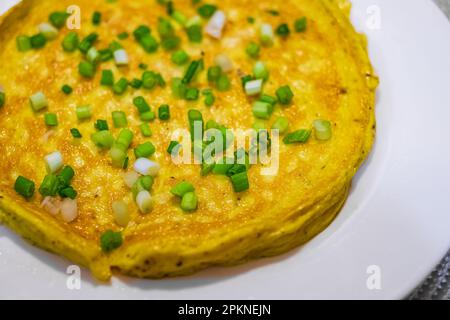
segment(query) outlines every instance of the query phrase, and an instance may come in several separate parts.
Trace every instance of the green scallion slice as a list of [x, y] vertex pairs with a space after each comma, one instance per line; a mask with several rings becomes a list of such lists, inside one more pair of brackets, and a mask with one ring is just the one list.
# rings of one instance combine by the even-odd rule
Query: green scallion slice
[[324, 141], [330, 140], [332, 136], [332, 125], [330, 121], [324, 120], [315, 120], [313, 124], [315, 130], [315, 136], [317, 140]]
[[257, 43], [253, 42], [252, 42], [247, 46], [246, 51], [247, 55], [250, 57], [254, 59], [256, 59], [259, 57], [260, 51], [260, 47]]
[[78, 67], [79, 73], [82, 77], [89, 78], [93, 78], [95, 74], [95, 66], [92, 62], [86, 61], [81, 61]]
[[150, 111], [151, 110], [150, 107], [146, 101], [144, 97], [140, 96], [133, 98], [133, 103], [137, 108], [139, 113], [142, 114]]
[[278, 130], [280, 134], [283, 134], [288, 130], [289, 126], [289, 120], [285, 117], [278, 117], [272, 125], [272, 129], [277, 130]]
[[43, 92], [38, 92], [36, 93], [30, 97], [30, 104], [32, 108], [35, 112], [39, 111], [47, 107], [48, 105], [47, 99]]
[[161, 105], [158, 110], [158, 116], [160, 120], [169, 120], [170, 118], [170, 109], [169, 105]]
[[110, 70], [102, 70], [102, 72], [100, 84], [106, 86], [111, 86], [111, 88], [114, 84], [114, 76], [112, 71]]
[[109, 127], [107, 121], [102, 119], [98, 119], [95, 123], [94, 126], [97, 130], [101, 131], [105, 130], [109, 130]]
[[189, 84], [196, 74], [199, 69], [201, 68], [202, 64], [202, 60], [195, 60], [197, 61], [192, 61], [187, 70], [184, 77], [183, 76], [182, 83], [185, 84]]
[[73, 138], [80, 139], [78, 138], [82, 138], [82, 136], [80, 132], [77, 128], [72, 128], [71, 130], [70, 128], [71, 135], [72, 133]]
[[147, 158], [151, 156], [155, 153], [156, 149], [154, 145], [150, 142], [149, 141], [142, 144], [141, 144], [135, 148], [134, 152], [136, 159], [141, 158]]
[[97, 11], [93, 13], [92, 18], [92, 22], [94, 25], [98, 25], [102, 22], [101, 21], [102, 16], [100, 12]]
[[185, 93], [185, 99], [189, 101], [193, 101], [198, 100], [199, 94], [199, 89], [195, 88], [187, 88], [186, 92]]
[[149, 124], [148, 123], [144, 123], [140, 125], [141, 134], [145, 137], [150, 137], [152, 136], [152, 132]]
[[60, 29], [65, 25], [66, 21], [69, 16], [69, 14], [65, 12], [60, 12], [56, 11], [58, 12], [52, 12], [49, 16], [49, 22], [55, 27], [59, 29]]
[[72, 93], [73, 91], [72, 87], [66, 84], [62, 86], [61, 90], [64, 94], [68, 95]]
[[273, 107], [270, 103], [259, 101], [255, 101], [252, 106], [253, 115], [257, 118], [262, 119], [269, 119], [273, 111]]
[[194, 24], [186, 28], [186, 33], [190, 42], [195, 43], [201, 43], [203, 38], [203, 33], [202, 26], [198, 24]]
[[195, 190], [194, 186], [190, 183], [186, 181], [184, 181], [179, 183], [172, 188], [170, 192], [174, 195], [179, 197], [183, 197], [186, 193], [190, 192], [194, 192]]
[[141, 114], [140, 113], [140, 118], [142, 121], [149, 122], [155, 120], [156, 116], [154, 112], [152, 111], [147, 111], [149, 112], [145, 112]]
[[47, 41], [46, 37], [41, 33], [38, 33], [38, 34], [31, 36], [30, 41], [32, 48], [39, 49], [44, 47]]
[[115, 129], [116, 128], [122, 128], [127, 127], [128, 123], [127, 118], [125, 112], [121, 111], [113, 111], [112, 113], [112, 117]]
[[249, 182], [248, 178], [247, 171], [244, 171], [233, 175], [230, 177], [233, 187], [234, 191], [237, 193], [245, 191], [249, 189]]
[[47, 126], [57, 126], [58, 124], [57, 115], [54, 113], [45, 113], [44, 117], [44, 121]]
[[84, 106], [78, 106], [76, 109], [76, 114], [79, 121], [91, 118], [92, 112], [91, 108], [92, 109], [90, 105], [86, 105]]
[[183, 195], [180, 206], [182, 210], [187, 211], [194, 211], [197, 209], [198, 205], [198, 198], [195, 192], [188, 192]]
[[286, 105], [291, 103], [294, 96], [294, 95], [291, 89], [288, 85], [286, 85], [281, 87], [276, 91], [277, 98], [280, 103], [281, 104]]
[[281, 24], [276, 28], [276, 31], [275, 31], [278, 36], [285, 37], [289, 36], [290, 32], [289, 26], [285, 23]]
[[62, 42], [62, 46], [65, 52], [72, 52], [76, 50], [78, 48], [79, 44], [79, 38], [77, 33], [73, 31], [71, 31], [65, 36]]
[[197, 9], [198, 14], [202, 17], [207, 19], [212, 17], [212, 16], [215, 12], [217, 10], [217, 6], [210, 4], [204, 4]]
[[283, 142], [286, 144], [302, 143], [306, 143], [309, 139], [311, 134], [311, 130], [301, 129], [303, 130], [300, 130], [290, 133], [284, 137]]
[[230, 89], [231, 87], [231, 82], [229, 78], [225, 73], [221, 74], [216, 83], [216, 86], [219, 91], [226, 91]]
[[101, 235], [100, 240], [100, 245], [103, 251], [107, 253], [108, 253], [118, 248], [122, 245], [123, 241], [122, 234], [121, 232], [115, 232], [111, 230], [108, 230]]
[[301, 17], [303, 18], [297, 19], [294, 23], [294, 28], [296, 32], [302, 32], [306, 31], [307, 25], [307, 21], [306, 17]]
[[15, 182], [14, 188], [16, 192], [22, 196], [27, 199], [29, 199], [33, 196], [35, 189], [35, 183], [32, 181], [22, 176], [18, 176], [18, 177]]
[[31, 49], [32, 47], [30, 39], [30, 37], [23, 35], [19, 35], [18, 37], [17, 35], [16, 41], [17, 49], [21, 52], [25, 52]]
[[257, 62], [256, 62], [253, 68], [254, 77], [257, 79], [262, 79], [265, 81], [267, 80], [269, 76], [269, 72], [266, 66], [263, 62], [259, 61]]
[[122, 78], [114, 84], [112, 88], [113, 92], [117, 95], [119, 95], [123, 94], [126, 90], [128, 86], [128, 80], [124, 78]]
[[179, 50], [175, 52], [174, 52], [171, 57], [172, 62], [178, 65], [182, 65], [188, 62], [189, 60], [189, 55], [183, 50]]
[[85, 54], [88, 52], [88, 51], [98, 39], [98, 34], [96, 33], [92, 33], [87, 36], [80, 42], [78, 47], [81, 52]]
[[172, 155], [173, 151], [176, 150], [178, 151], [177, 147], [181, 144], [177, 141], [171, 141], [167, 149], [167, 153], [171, 155]]
[[39, 189], [39, 193], [44, 197], [50, 196], [54, 196], [57, 194], [59, 185], [59, 181], [58, 177], [54, 174], [49, 174], [44, 177], [44, 179], [41, 184]]
[[94, 133], [91, 135], [91, 139], [97, 147], [101, 148], [102, 149], [110, 149], [114, 143], [114, 139], [110, 131], [108, 130], [103, 130]]

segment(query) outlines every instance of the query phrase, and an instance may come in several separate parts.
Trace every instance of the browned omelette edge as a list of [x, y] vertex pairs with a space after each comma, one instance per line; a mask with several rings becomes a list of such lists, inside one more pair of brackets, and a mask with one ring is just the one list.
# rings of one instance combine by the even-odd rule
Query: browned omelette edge
[[[284, 221], [277, 225], [262, 226], [257, 230], [250, 228], [240, 229], [240, 238], [230, 234], [218, 241], [209, 243], [200, 250], [194, 248], [180, 252], [153, 252], [138, 245], [129, 247], [126, 252], [114, 252], [108, 256], [102, 253], [98, 244], [67, 232], [54, 221], [41, 219], [21, 206], [21, 202], [3, 195], [0, 189], [0, 220], [33, 244], [63, 256], [78, 264], [88, 267], [97, 279], [106, 280], [110, 279], [113, 269], [125, 274], [140, 277], [158, 278], [189, 274], [213, 265], [235, 265], [257, 258], [277, 255], [298, 246], [318, 234], [330, 224], [342, 207], [347, 197], [352, 178], [371, 150], [375, 134], [375, 92], [378, 82], [368, 57], [366, 37], [356, 33], [349, 19], [348, 6], [341, 11], [335, 1], [324, 1], [323, 4], [333, 16], [341, 29], [347, 31], [343, 36], [351, 43], [352, 55], [359, 65], [359, 70], [366, 76], [367, 92], [363, 94], [370, 102], [370, 118], [366, 128], [366, 137], [359, 157], [355, 159], [354, 170], [348, 174], [345, 181], [339, 181], [334, 189], [310, 207], [292, 212], [289, 224]], [[0, 28], [9, 28], [12, 21], [27, 13], [32, 2], [24, 1], [9, 10], [0, 20]], [[50, 238], [44, 230], [52, 229]], [[323, 208], [323, 203], [330, 204]], [[298, 237], [299, 233], [306, 237]]]

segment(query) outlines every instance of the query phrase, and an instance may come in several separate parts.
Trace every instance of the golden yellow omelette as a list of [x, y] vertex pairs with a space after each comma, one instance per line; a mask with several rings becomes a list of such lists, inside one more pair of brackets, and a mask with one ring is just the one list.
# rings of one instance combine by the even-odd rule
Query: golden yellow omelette
[[[171, 1], [105, 0], [24, 0], [0, 19], [0, 221], [34, 244], [89, 268], [97, 279], [106, 280], [114, 273], [153, 278], [184, 275], [212, 266], [236, 265], [252, 259], [280, 254], [308, 241], [331, 223], [346, 199], [352, 178], [370, 151], [375, 131], [374, 104], [378, 80], [369, 61], [364, 37], [355, 32], [349, 20], [350, 4], [344, 0], [198, 0]], [[221, 164], [217, 153], [213, 163], [176, 163], [172, 154], [182, 146], [171, 134], [180, 129], [192, 133], [193, 120], [200, 120], [205, 129], [254, 129], [271, 134], [276, 128], [280, 135], [277, 151], [275, 135], [267, 149], [280, 157], [277, 174], [261, 175], [264, 164]], [[259, 147], [249, 144], [240, 156], [247, 157]], [[199, 141], [201, 152], [210, 144]]]

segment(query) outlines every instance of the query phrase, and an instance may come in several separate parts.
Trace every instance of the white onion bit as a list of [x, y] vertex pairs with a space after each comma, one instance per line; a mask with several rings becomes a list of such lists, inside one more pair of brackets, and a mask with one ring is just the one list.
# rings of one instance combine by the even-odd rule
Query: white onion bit
[[139, 192], [136, 198], [136, 202], [140, 211], [144, 214], [148, 213], [152, 209], [153, 205], [153, 201], [151, 196], [149, 192], [145, 190], [144, 190], [140, 192]]
[[38, 26], [39, 32], [43, 34], [47, 39], [53, 39], [57, 36], [58, 32], [58, 30], [50, 24], [48, 23], [43, 23]]
[[68, 222], [72, 222], [73, 221], [77, 218], [78, 214], [77, 202], [78, 201], [67, 198], [62, 201], [61, 208], [61, 213], [64, 220], [64, 221]]
[[46, 156], [45, 159], [47, 167], [47, 171], [50, 173], [53, 173], [59, 170], [63, 165], [63, 159], [62, 154], [58, 151], [56, 151]]
[[258, 94], [262, 91], [262, 86], [263, 80], [261, 79], [256, 80], [248, 81], [245, 85], [245, 90], [246, 94], [250, 96]]
[[220, 66], [223, 72], [229, 72], [233, 70], [233, 63], [228, 56], [224, 54], [220, 54], [215, 57], [215, 64], [218, 66]]
[[138, 158], [134, 164], [134, 168], [136, 172], [141, 174], [144, 175], [156, 176], [161, 168], [159, 164], [150, 160], [146, 158]]
[[125, 183], [131, 189], [134, 184], [139, 178], [139, 174], [134, 171], [130, 171], [126, 173], [123, 176]]
[[123, 49], [120, 49], [114, 52], [114, 57], [116, 65], [120, 66], [127, 65], [129, 64], [129, 60], [127, 52]]
[[48, 197], [45, 197], [41, 203], [41, 207], [45, 209], [48, 212], [53, 215], [57, 215], [60, 212], [61, 208], [61, 200], [59, 199], [60, 198], [47, 196]]
[[130, 220], [130, 216], [128, 212], [128, 208], [127, 204], [123, 201], [116, 201], [112, 203], [112, 208], [115, 221], [118, 225], [122, 227], [126, 227], [128, 224]]
[[222, 33], [224, 26], [225, 28], [226, 21], [226, 17], [224, 12], [220, 10], [217, 10], [211, 18], [205, 28], [205, 32], [209, 35], [214, 38], [219, 39], [222, 37]]

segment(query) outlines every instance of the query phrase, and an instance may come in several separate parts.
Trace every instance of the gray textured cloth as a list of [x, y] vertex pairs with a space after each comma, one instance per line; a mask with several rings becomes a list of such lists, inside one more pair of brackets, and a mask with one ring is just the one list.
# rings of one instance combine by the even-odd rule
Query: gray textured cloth
[[[437, 300], [450, 300], [450, 250], [438, 266], [434, 270], [418, 288], [410, 295], [409, 299], [418, 300], [430, 299]], [[441, 9], [447, 16], [450, 20], [450, 0], [433, 0]]]

